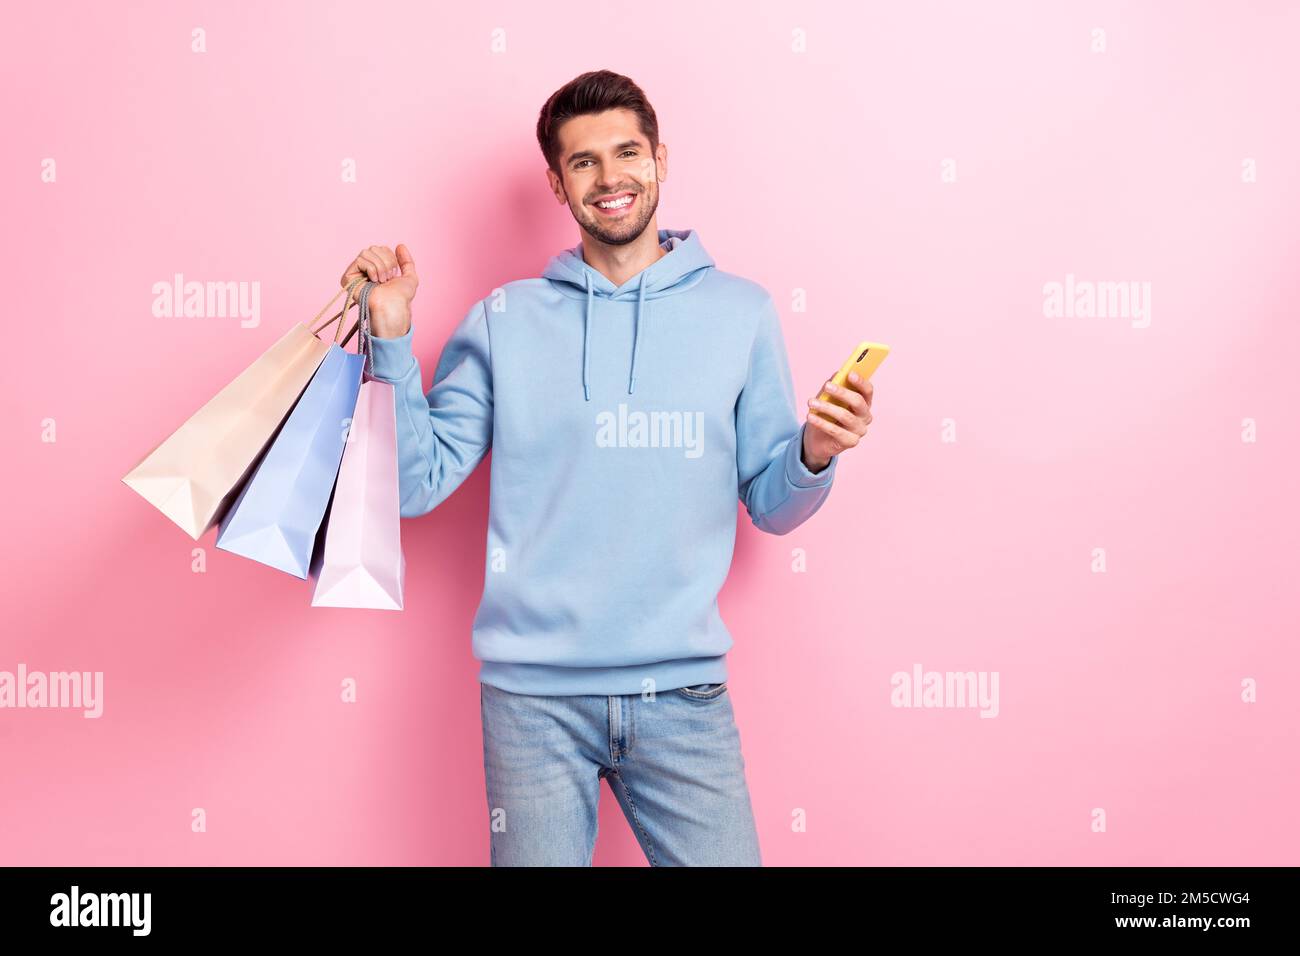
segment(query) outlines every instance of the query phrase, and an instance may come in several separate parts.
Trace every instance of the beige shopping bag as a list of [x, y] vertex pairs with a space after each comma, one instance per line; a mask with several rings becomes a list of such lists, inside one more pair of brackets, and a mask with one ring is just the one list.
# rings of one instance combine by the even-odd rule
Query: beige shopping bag
[[[315, 334], [337, 319], [336, 342], [353, 299], [354, 283], [345, 290], [340, 290], [310, 323], [293, 325], [282, 337], [171, 434], [121, 480], [196, 540], [221, 518], [321, 364], [332, 343]], [[346, 291], [348, 296], [341, 311], [315, 328], [311, 327]]]

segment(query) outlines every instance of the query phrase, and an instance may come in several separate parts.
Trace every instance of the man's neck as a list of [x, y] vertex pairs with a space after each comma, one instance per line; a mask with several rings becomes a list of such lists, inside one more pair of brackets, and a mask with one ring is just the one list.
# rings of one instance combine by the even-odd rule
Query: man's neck
[[666, 254], [659, 242], [656, 220], [652, 220], [636, 240], [622, 245], [610, 245], [599, 241], [585, 231], [581, 231], [584, 261], [611, 281], [617, 288]]

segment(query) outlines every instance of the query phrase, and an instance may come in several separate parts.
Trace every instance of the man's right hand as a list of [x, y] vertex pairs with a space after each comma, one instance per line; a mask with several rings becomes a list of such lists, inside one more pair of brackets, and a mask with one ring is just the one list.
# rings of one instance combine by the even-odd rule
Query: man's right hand
[[418, 278], [414, 261], [405, 245], [398, 244], [395, 251], [385, 246], [373, 245], [362, 251], [344, 273], [340, 284], [345, 288], [358, 278], [362, 276], [377, 284], [372, 290], [368, 301], [371, 333], [380, 338], [395, 338], [404, 335], [410, 330], [411, 304], [418, 287]]

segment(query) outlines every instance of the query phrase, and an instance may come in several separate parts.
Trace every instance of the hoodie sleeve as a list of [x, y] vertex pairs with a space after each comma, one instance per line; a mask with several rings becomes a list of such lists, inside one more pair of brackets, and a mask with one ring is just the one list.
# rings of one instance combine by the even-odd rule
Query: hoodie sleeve
[[763, 305], [751, 351], [748, 375], [736, 405], [737, 461], [740, 497], [756, 527], [778, 536], [792, 531], [816, 512], [829, 494], [838, 458], [834, 455], [825, 469], [813, 474], [802, 462], [803, 431], [808, 427], [796, 417], [792, 379], [777, 310], [769, 295]]
[[489, 336], [484, 302], [476, 302], [446, 342], [435, 371], [432, 387], [424, 393], [419, 364], [412, 351], [413, 325], [403, 337], [373, 339], [373, 377], [394, 384], [401, 510], [402, 518], [425, 515], [443, 501], [465, 480], [487, 453], [492, 440], [493, 406]]

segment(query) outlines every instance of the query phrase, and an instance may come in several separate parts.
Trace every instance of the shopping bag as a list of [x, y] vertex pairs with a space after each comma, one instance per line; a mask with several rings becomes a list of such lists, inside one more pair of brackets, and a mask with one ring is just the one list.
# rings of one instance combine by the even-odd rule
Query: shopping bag
[[[223, 517], [234, 497], [328, 353], [329, 342], [318, 337], [308, 323], [298, 323], [141, 460], [121, 481], [197, 540]], [[311, 322], [321, 317], [343, 293], [341, 289]], [[348, 308], [336, 315], [341, 329]]]
[[[306, 580], [313, 546], [333, 488], [343, 452], [345, 422], [352, 417], [358, 395], [364, 356], [347, 352], [337, 340], [329, 345], [326, 354], [275, 438], [221, 522], [215, 546]], [[351, 306], [352, 286], [343, 313]]]
[[311, 605], [318, 606], [402, 610], [405, 563], [400, 537], [400, 500], [396, 430], [395, 393], [392, 384], [372, 378], [368, 302], [372, 283], [361, 289], [358, 323], [360, 330], [359, 350], [364, 350], [367, 364], [349, 431], [325, 527], [323, 548], [319, 549], [311, 571], [315, 581]]

